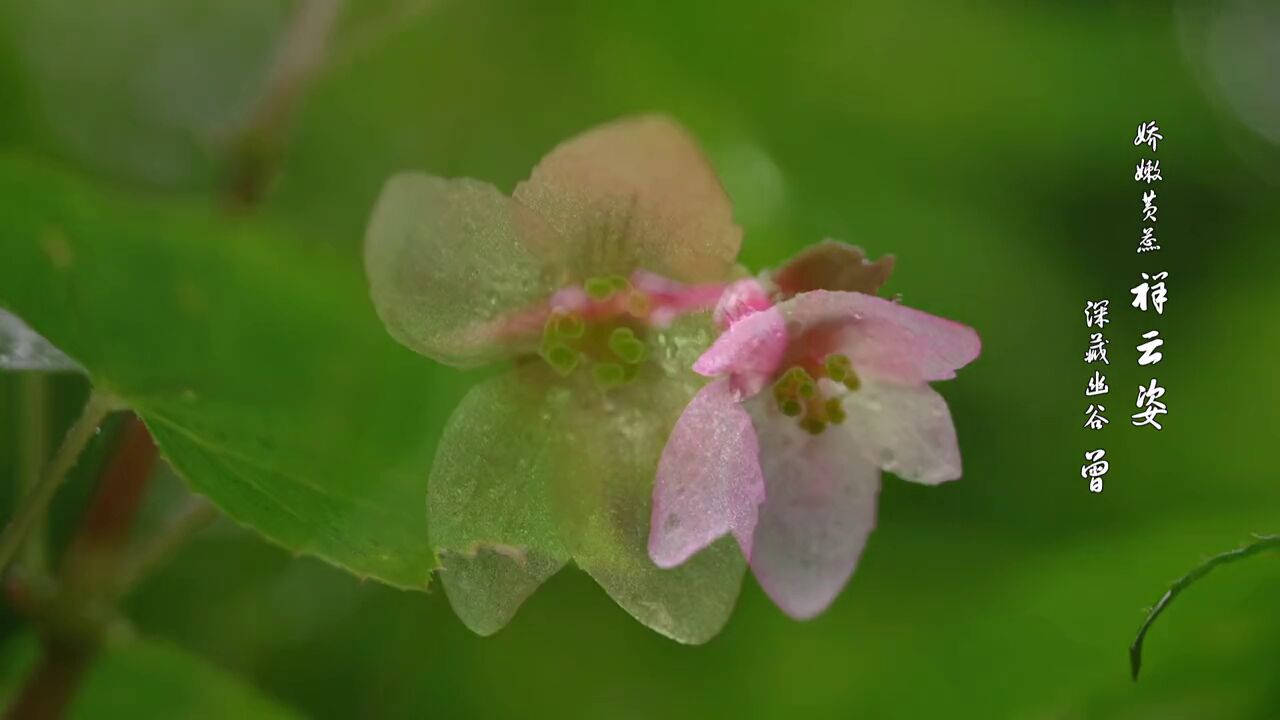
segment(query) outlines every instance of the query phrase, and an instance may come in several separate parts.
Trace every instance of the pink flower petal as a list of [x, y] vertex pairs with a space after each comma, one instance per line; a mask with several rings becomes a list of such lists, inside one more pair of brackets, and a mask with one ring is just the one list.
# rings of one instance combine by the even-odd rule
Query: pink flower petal
[[743, 397], [749, 397], [757, 393], [770, 381], [777, 370], [787, 349], [788, 342], [784, 319], [778, 308], [774, 307], [748, 315], [734, 324], [717, 338], [708, 350], [703, 353], [693, 365], [693, 370], [702, 375], [712, 377], [732, 374], [737, 392]]
[[811, 436], [777, 411], [772, 398], [762, 396], [747, 403], [758, 432], [766, 499], [760, 507], [750, 558], [752, 570], [768, 596], [788, 615], [797, 619], [813, 618], [827, 608], [849, 580], [875, 522], [880, 471], [864, 459], [844, 434], [829, 431]]
[[865, 458], [882, 469], [908, 480], [931, 485], [958, 479], [961, 475], [961, 460], [954, 426], [945, 400], [927, 385], [907, 385], [870, 381], [864, 381], [861, 387], [844, 398], [843, 404], [847, 417], [842, 425], [829, 427], [827, 433], [842, 433], [862, 450]]
[[732, 532], [746, 555], [750, 555], [758, 505], [764, 500], [764, 487], [758, 460], [757, 440], [750, 417], [736, 400], [726, 378], [705, 386], [687, 406], [667, 441], [659, 464], [654, 491], [648, 552], [655, 564], [663, 568], [675, 567], [725, 534]]
[[644, 270], [638, 270], [632, 273], [630, 280], [634, 288], [647, 296], [652, 307], [648, 320], [649, 324], [656, 327], [667, 327], [678, 317], [690, 313], [710, 309], [714, 307], [724, 291], [724, 283], [684, 284]]
[[716, 304], [713, 318], [718, 327], [725, 329], [749, 315], [769, 308], [773, 305], [768, 294], [760, 283], [751, 277], [732, 283], [726, 288]]
[[817, 352], [841, 352], [848, 355], [855, 370], [861, 376], [910, 383], [949, 379], [955, 377], [955, 371], [977, 357], [981, 346], [979, 338], [973, 328], [873, 296], [852, 292], [836, 292], [819, 290], [800, 294], [781, 304], [793, 335], [800, 334], [804, 342], [828, 348], [814, 347]]
[[583, 314], [592, 303], [591, 298], [581, 286], [574, 285], [561, 288], [552, 295], [549, 303], [551, 310], [561, 313], [572, 313]]

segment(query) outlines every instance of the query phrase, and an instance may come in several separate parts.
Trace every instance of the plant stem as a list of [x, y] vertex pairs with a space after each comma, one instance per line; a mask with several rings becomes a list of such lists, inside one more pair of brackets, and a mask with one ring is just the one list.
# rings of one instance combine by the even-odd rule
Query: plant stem
[[101, 470], [97, 488], [62, 559], [60, 571], [63, 592], [73, 601], [88, 599], [110, 600], [133, 526], [149, 486], [158, 452], [146, 427], [136, 415], [131, 414], [122, 424], [115, 448]]
[[346, 65], [358, 56], [381, 44], [394, 35], [407, 29], [411, 24], [437, 5], [437, 0], [400, 0], [396, 6], [382, 15], [346, 32], [346, 40], [335, 47], [327, 64], [330, 69]]
[[[27, 372], [18, 375], [20, 415], [18, 419], [22, 438], [18, 462], [20, 481], [16, 486], [17, 493], [13, 507], [18, 506], [26, 495], [32, 492], [37, 485], [48, 456], [49, 437], [46, 374], [38, 372]], [[31, 531], [32, 538], [22, 545], [23, 552], [22, 563], [29, 572], [40, 575], [47, 571], [47, 561], [45, 527], [45, 518], [39, 517], [33, 524]]]
[[[99, 474], [98, 486], [61, 561], [55, 595], [31, 611], [41, 626], [42, 656], [24, 683], [13, 706], [7, 712], [5, 718], [54, 718], [64, 716], [102, 643], [104, 633], [118, 617], [111, 593], [121, 554], [139, 510], [154, 468], [157, 450], [141, 420], [131, 415], [122, 427], [114, 447]], [[87, 419], [92, 397], [81, 420]]]
[[221, 515], [218, 509], [204, 497], [192, 496], [184, 506], [170, 518], [167, 524], [123, 561], [117, 575], [116, 592], [118, 596], [126, 595], [143, 580], [173, 557], [192, 536], [209, 525]]
[[343, 9], [344, 0], [301, 0], [295, 6], [290, 21], [279, 40], [256, 102], [249, 110], [231, 144], [229, 179], [224, 194], [234, 207], [251, 208], [260, 200], [273, 173], [282, 137], [292, 114], [315, 75], [322, 69], [331, 36]]
[[1270, 550], [1280, 550], [1280, 534], [1270, 536], [1258, 536], [1256, 541], [1245, 546], [1215, 555], [1194, 568], [1171, 586], [1150, 610], [1139, 630], [1130, 648], [1130, 658], [1132, 678], [1136, 682], [1141, 668], [1143, 643], [1148, 630], [1177, 595], [1218, 566], [1249, 557]]
[[45, 638], [41, 656], [29, 680], [21, 689], [13, 703], [5, 712], [5, 720], [44, 720], [64, 717], [79, 685], [96, 653], [96, 646]]
[[34, 525], [43, 518], [53, 497], [64, 482], [68, 473], [75, 465], [81, 453], [95, 434], [104, 418], [117, 406], [110, 397], [95, 390], [91, 392], [84, 409], [68, 431], [66, 436], [37, 483], [23, 498], [16, 508], [14, 515], [0, 536], [0, 575], [4, 572], [21, 544]]

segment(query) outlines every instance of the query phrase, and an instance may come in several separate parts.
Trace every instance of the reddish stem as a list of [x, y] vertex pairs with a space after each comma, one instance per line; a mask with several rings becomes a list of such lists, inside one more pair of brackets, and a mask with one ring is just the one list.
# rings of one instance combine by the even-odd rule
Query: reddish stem
[[113, 576], [121, 553], [128, 541], [131, 529], [146, 492], [157, 457], [157, 450], [144, 424], [133, 414], [124, 423], [116, 448], [101, 472], [98, 487], [62, 562], [61, 574], [65, 583], [72, 584], [86, 580]]
[[64, 717], [87, 670], [96, 652], [96, 647], [86, 643], [49, 637], [42, 642], [43, 654], [14, 702], [5, 713], [6, 720], [44, 720]]
[[104, 599], [111, 600], [112, 583], [151, 477], [158, 451], [143, 423], [134, 415], [130, 415], [120, 432], [116, 446], [100, 473], [98, 487], [60, 565], [61, 590], [53, 608], [37, 608], [36, 613], [47, 612], [49, 625], [42, 639], [42, 656], [26, 681], [15, 702], [6, 713], [6, 718], [56, 718], [64, 715], [98, 650], [100, 628], [85, 610]]

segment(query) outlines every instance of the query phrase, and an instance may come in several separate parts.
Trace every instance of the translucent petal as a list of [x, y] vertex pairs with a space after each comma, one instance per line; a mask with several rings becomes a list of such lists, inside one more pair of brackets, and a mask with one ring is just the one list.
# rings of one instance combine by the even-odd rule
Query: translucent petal
[[880, 470], [862, 458], [847, 436], [829, 429], [815, 436], [800, 429], [792, 418], [781, 416], [771, 398], [759, 395], [745, 404], [754, 419], [760, 442], [760, 460], [766, 488], [766, 500], [760, 507], [750, 562], [753, 572], [767, 594], [786, 614], [797, 619], [810, 619], [826, 609], [850, 578], [875, 522]]
[[750, 417], [740, 404], [725, 377], [704, 387], [685, 409], [666, 443], [658, 469], [654, 492], [649, 548], [650, 557], [661, 567], [675, 567], [720, 537], [732, 532], [746, 556], [750, 554], [758, 506], [764, 499], [764, 487], [759, 464], [757, 439]]
[[673, 120], [657, 115], [620, 120], [592, 129], [559, 145], [535, 167], [529, 179], [516, 187], [514, 197], [543, 216], [567, 239], [572, 249], [567, 255], [577, 280], [613, 274], [628, 275], [638, 267], [681, 282], [709, 282], [723, 279], [731, 268], [741, 242], [741, 229], [733, 224], [731, 202], [693, 138]]
[[83, 371], [79, 365], [25, 324], [24, 320], [0, 308], [0, 370], [60, 372], [58, 371]]
[[850, 291], [874, 295], [891, 275], [896, 259], [888, 254], [871, 263], [861, 248], [838, 241], [827, 239], [820, 243], [810, 246], [791, 259], [771, 277], [772, 281], [785, 298], [813, 290]]
[[[787, 316], [787, 326], [793, 337], [805, 335], [805, 341], [816, 351], [841, 352], [849, 357], [856, 372], [861, 376], [911, 383], [948, 379], [955, 377], [955, 371], [977, 358], [981, 345], [977, 333], [967, 326], [876, 297], [860, 293], [818, 290], [801, 294], [780, 304]], [[828, 346], [825, 350], [817, 346], [824, 343]]]
[[554, 477], [556, 511], [562, 533], [576, 563], [593, 577], [620, 606], [646, 626], [681, 643], [702, 643], [716, 635], [732, 613], [746, 567], [743, 556], [730, 538], [721, 539], [674, 569], [658, 569], [647, 552], [654, 478], [662, 448], [677, 417], [702, 380], [686, 370], [681, 376], [667, 376], [650, 362], [633, 384], [618, 388], [605, 395], [585, 383], [560, 395], [556, 416], [560, 418], [554, 451], [546, 453], [547, 474]]
[[439, 575], [453, 609], [470, 629], [485, 636], [504, 627], [527, 597], [567, 562], [569, 555], [560, 540], [550, 510], [545, 466], [537, 462], [549, 443], [548, 420], [545, 397], [549, 379], [544, 367], [528, 366], [491, 379], [473, 388], [456, 408], [443, 433], [432, 469], [428, 488], [429, 536], [443, 566]]
[[690, 369], [712, 344], [717, 332], [708, 312], [698, 312], [677, 317], [667, 326], [660, 328], [651, 328], [647, 331], [648, 357], [657, 367], [659, 371], [675, 381], [679, 387], [673, 389], [678, 400], [682, 395], [687, 403], [706, 380], [690, 372]]
[[409, 348], [440, 361], [461, 366], [474, 365], [523, 350], [536, 343], [551, 295], [562, 286], [557, 257], [563, 248], [552, 230], [535, 215], [488, 184], [470, 179], [445, 179], [419, 173], [402, 173], [388, 180], [374, 210], [365, 241], [365, 262], [375, 308], [392, 336]]
[[865, 380], [857, 391], [849, 393], [842, 402], [847, 417], [843, 425], [830, 427], [828, 432], [842, 432], [861, 449], [866, 460], [905, 479], [931, 485], [958, 479], [961, 475], [961, 460], [954, 426], [945, 400], [927, 385], [907, 385]]

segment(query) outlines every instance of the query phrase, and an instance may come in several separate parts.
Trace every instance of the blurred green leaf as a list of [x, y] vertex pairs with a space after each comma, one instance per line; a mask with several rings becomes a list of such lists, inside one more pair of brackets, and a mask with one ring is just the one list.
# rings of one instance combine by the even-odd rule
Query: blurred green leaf
[[71, 718], [185, 718], [189, 720], [221, 718], [294, 718], [297, 714], [265, 697], [236, 677], [166, 644], [152, 641], [134, 641], [111, 647], [99, 658], [71, 709]]
[[355, 573], [406, 588], [425, 589], [436, 561], [427, 544], [425, 491], [430, 432], [426, 429], [431, 365], [394, 345], [374, 316], [356, 265], [339, 261], [248, 223], [219, 217], [202, 206], [161, 206], [107, 193], [27, 159], [0, 156], [0, 191], [7, 199], [0, 216], [4, 262], [0, 267], [0, 299], [87, 369], [96, 384], [126, 401], [143, 417], [165, 455], [197, 491], [207, 495], [229, 515], [291, 550], [317, 555]]
[[0, 0], [0, 44], [7, 45], [23, 72], [23, 83], [11, 91], [32, 106], [44, 124], [40, 147], [107, 176], [158, 186], [209, 187], [221, 171], [225, 153], [256, 99], [289, 5], [286, 0], [225, 0], [214, 5], [198, 0], [131, 0], [127, 2], [63, 0], [35, 3]]
[[[97, 655], [69, 707], [67, 717], [74, 719], [126, 718], [133, 720], [180, 718], [188, 720], [297, 718], [298, 714], [266, 697], [237, 677], [161, 641], [132, 638], [107, 644]], [[6, 674], [0, 684], [0, 694], [7, 703], [19, 692], [21, 684], [36, 662], [40, 651], [34, 635], [22, 635], [10, 641], [0, 662]]]

